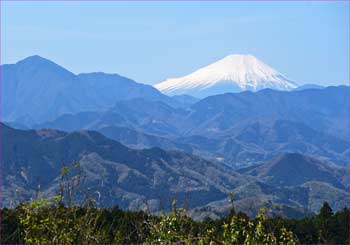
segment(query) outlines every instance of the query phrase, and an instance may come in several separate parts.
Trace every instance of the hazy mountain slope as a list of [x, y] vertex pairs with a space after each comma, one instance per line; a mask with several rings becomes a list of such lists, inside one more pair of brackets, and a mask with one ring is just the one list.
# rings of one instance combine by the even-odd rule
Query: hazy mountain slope
[[254, 120], [250, 121], [243, 121], [235, 127], [219, 135], [208, 137], [197, 135], [177, 138], [176, 141], [187, 145], [192, 148], [192, 153], [221, 160], [226, 163], [235, 166], [239, 166], [256, 163], [260, 163], [273, 158], [283, 152], [297, 152], [311, 155], [342, 165], [346, 165], [350, 154], [350, 141], [343, 140], [327, 134], [321, 133], [303, 124], [284, 120], [275, 120], [267, 121]]
[[92, 102], [85, 97], [82, 88], [81, 83], [74, 74], [50, 61], [38, 56], [32, 56], [14, 64], [2, 66], [2, 81], [3, 119], [8, 121], [17, 120], [29, 124], [38, 120], [45, 120], [52, 118], [65, 112], [70, 112], [74, 113], [80, 110], [94, 109]]
[[[129, 146], [138, 148], [151, 147], [157, 146], [166, 149], [177, 149], [211, 159], [218, 160], [234, 166], [239, 166], [260, 163], [270, 159], [282, 152], [297, 152], [307, 154], [333, 162], [340, 165], [345, 165], [349, 156], [349, 148], [350, 142], [341, 140], [329, 135], [325, 135], [309, 128], [304, 125], [286, 121], [277, 121], [270, 125], [265, 125], [258, 122], [249, 124], [242, 130], [228, 136], [213, 138], [209, 138], [202, 136], [193, 136], [167, 139], [169, 138], [135, 132], [124, 128], [123, 129], [112, 127], [98, 130], [106, 136], [119, 141]], [[255, 125], [260, 125], [262, 132], [251, 131], [258, 127]]]
[[138, 83], [132, 80], [117, 74], [109, 74], [101, 72], [95, 72], [93, 73], [83, 73], [78, 75], [78, 78], [83, 81], [85, 86], [89, 87], [89, 91], [93, 92], [90, 99], [96, 101], [97, 104], [101, 104], [101, 106], [108, 105], [109, 107], [114, 106], [115, 103], [120, 100], [128, 100], [138, 98], [143, 98], [152, 101], [161, 101], [168, 104], [175, 106], [180, 105], [174, 100], [166, 96], [161, 93], [156, 89], [149, 85]]
[[315, 158], [295, 153], [288, 153], [280, 156], [265, 164], [250, 168], [241, 170], [240, 172], [254, 176], [256, 176], [260, 179], [265, 181], [265, 182], [275, 186], [295, 186], [302, 185], [310, 181], [314, 181], [327, 183], [339, 189], [347, 189], [342, 182], [341, 184], [341, 180], [346, 174], [346, 168], [332, 166]]
[[[285, 120], [270, 120], [266, 121], [254, 120], [253, 121], [243, 122], [236, 127], [231, 129], [220, 137], [221, 142], [225, 142], [217, 152], [222, 154], [229, 162], [243, 163], [249, 161], [258, 161], [270, 159], [282, 152], [296, 152], [311, 155], [334, 162], [340, 165], [345, 165], [349, 156], [350, 141], [343, 140], [328, 134], [322, 133], [309, 127], [304, 124]], [[240, 146], [241, 150], [237, 152], [237, 147], [234, 147], [235, 144]]]
[[348, 114], [350, 107], [349, 99], [350, 87], [346, 86], [339, 86], [337, 87], [328, 87], [324, 89], [284, 92], [267, 89], [254, 93], [250, 92], [246, 92], [235, 94], [230, 93], [208, 97], [191, 106], [191, 112], [186, 120], [192, 122], [193, 128], [186, 129], [188, 133], [195, 134], [215, 135], [233, 127], [242, 120], [263, 119], [268, 120], [281, 119], [303, 123], [312, 128], [325, 133], [329, 133], [348, 140], [350, 134], [348, 126], [349, 119]]
[[189, 106], [199, 101], [200, 99], [197, 98], [189, 95], [175, 95], [171, 97], [176, 100], [179, 103], [184, 105], [185, 106]]
[[166, 137], [159, 136], [148, 134], [135, 130], [123, 127], [113, 126], [108, 126], [99, 129], [98, 131], [107, 137], [122, 143], [130, 147], [139, 149], [157, 147], [164, 149], [168, 149], [179, 150], [191, 153], [193, 151], [189, 145], [177, 142], [175, 139], [173, 140]]
[[117, 101], [122, 100], [136, 98], [146, 98], [153, 101], [159, 100], [174, 105], [178, 104], [176, 101], [162, 94], [151, 86], [137, 83], [129, 79], [116, 74], [94, 73], [76, 75], [51, 61], [38, 56], [32, 56], [13, 64], [2, 66], [2, 82], [3, 116], [3, 121], [19, 121], [28, 125], [45, 121], [52, 120], [65, 113], [75, 113], [92, 110], [99, 110], [112, 107]]
[[[340, 165], [345, 165], [349, 157], [350, 142], [330, 135], [319, 132], [303, 124], [285, 120], [271, 120], [267, 121], [261, 120], [242, 121], [233, 128], [221, 134], [208, 137], [199, 135], [185, 136], [180, 137], [176, 136], [177, 129], [171, 126], [171, 120], [180, 120], [175, 116], [167, 115], [163, 120], [146, 116], [143, 121], [140, 116], [135, 116], [130, 110], [130, 113], [121, 114], [117, 113], [108, 113], [103, 117], [98, 113], [82, 113], [75, 115], [67, 115], [51, 123], [42, 125], [47, 128], [55, 128], [68, 131], [77, 130], [81, 128], [97, 130], [109, 138], [119, 141], [133, 148], [139, 148], [160, 147], [164, 149], [177, 149], [211, 159], [217, 159], [233, 166], [239, 166], [250, 164], [259, 163], [271, 159], [282, 152], [297, 152], [316, 156]], [[138, 118], [133, 120], [127, 117]], [[167, 135], [174, 135], [168, 138]], [[105, 118], [101, 122], [100, 118]]]
[[180, 108], [174, 108], [165, 103], [158, 101], [152, 101], [139, 98], [125, 101], [119, 101], [110, 109], [103, 111], [97, 111], [83, 112], [75, 114], [65, 114], [52, 121], [36, 125], [35, 128], [53, 128], [68, 131], [83, 129], [91, 129], [98, 130], [102, 128], [110, 126], [125, 127], [151, 134], [160, 135], [176, 135], [180, 134], [180, 129], [178, 127], [184, 114], [188, 113]]
[[154, 86], [165, 94], [173, 95], [186, 94], [201, 98], [212, 95], [230, 92], [236, 92], [246, 90], [250, 90], [255, 91], [267, 88], [282, 90], [289, 90], [297, 87], [295, 84], [273, 69], [251, 55], [230, 55], [214, 63], [200, 69], [190, 74], [180, 78], [170, 78]]
[[319, 210], [322, 206], [322, 201], [327, 201], [334, 209], [338, 210], [343, 209], [345, 204], [349, 208], [350, 198], [350, 194], [349, 189], [345, 190], [337, 188], [327, 183], [314, 181], [304, 183], [302, 187], [307, 189], [309, 194], [308, 195], [308, 201], [307, 208], [310, 210]]

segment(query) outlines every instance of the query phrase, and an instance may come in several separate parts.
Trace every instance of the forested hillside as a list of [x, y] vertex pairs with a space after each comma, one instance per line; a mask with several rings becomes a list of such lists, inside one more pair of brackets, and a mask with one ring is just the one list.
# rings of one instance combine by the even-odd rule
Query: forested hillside
[[43, 196], [38, 185], [35, 198], [27, 202], [19, 203], [16, 208], [11, 209], [5, 208], [1, 210], [1, 244], [31, 243], [36, 244], [73, 244], [92, 243], [139, 244], [143, 243], [152, 244], [294, 244], [300, 243], [305, 244], [349, 244], [349, 228], [350, 214], [347, 208], [334, 213], [326, 201], [317, 215], [296, 219], [287, 218], [266, 208], [261, 208], [255, 218], [249, 217], [245, 212], [236, 212], [234, 204], [234, 193], [230, 193], [227, 198], [230, 203], [230, 209], [229, 213], [218, 219], [207, 218], [199, 221], [194, 220], [189, 216], [186, 207], [177, 207], [177, 202], [173, 199], [171, 211], [166, 212], [165, 210], [152, 214], [147, 204], [143, 210], [137, 211], [124, 211], [117, 206], [110, 208], [98, 208], [100, 193], [90, 189], [85, 189], [83, 184], [85, 180], [81, 174], [81, 167], [78, 162], [61, 169], [58, 181], [59, 190], [56, 195], [48, 196]]

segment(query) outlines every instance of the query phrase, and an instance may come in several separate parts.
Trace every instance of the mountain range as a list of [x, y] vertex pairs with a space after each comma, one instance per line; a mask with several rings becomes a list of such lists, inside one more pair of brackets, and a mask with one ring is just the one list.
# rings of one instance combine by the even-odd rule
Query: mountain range
[[145, 85], [116, 74], [96, 73], [75, 74], [47, 59], [37, 56], [32, 56], [16, 63], [2, 66], [2, 121], [6, 124], [1, 124], [4, 184], [4, 205], [13, 207], [18, 200], [28, 200], [34, 196], [40, 183], [40, 193], [48, 195], [56, 192], [59, 186], [59, 171], [61, 167], [74, 161], [80, 162], [87, 180], [84, 187], [98, 194], [100, 206], [118, 205], [126, 209], [136, 209], [148, 207], [155, 212], [169, 208], [172, 199], [176, 199], [189, 207], [192, 215], [198, 218], [206, 216], [216, 217], [228, 211], [227, 194], [235, 192], [235, 205], [238, 209], [254, 215], [261, 206], [276, 207], [285, 215], [300, 217], [317, 211], [325, 200], [338, 210], [350, 204], [349, 191], [350, 181], [346, 171], [350, 155], [349, 126], [349, 98], [350, 88], [346, 86], [323, 87], [312, 85], [297, 87], [295, 83], [250, 55], [231, 55], [184, 78], [168, 80], [155, 86]]
[[175, 105], [176, 101], [164, 95], [151, 86], [138, 83], [132, 80], [117, 74], [108, 74], [100, 72], [94, 73], [86, 73], [77, 75], [47, 59], [36, 55], [29, 57], [14, 64], [2, 65], [2, 97], [3, 101], [2, 116], [2, 121], [19, 121], [24, 124], [31, 125], [53, 119], [65, 113], [75, 113], [90, 110], [100, 110], [107, 109], [113, 106], [117, 101], [122, 100], [136, 98], [145, 98], [152, 101], [161, 101]]
[[86, 129], [96, 130], [131, 147], [139, 148], [156, 146], [167, 149], [176, 149], [214, 159], [219, 159], [228, 164], [238, 166], [269, 160], [281, 152], [295, 152], [311, 154], [342, 165], [348, 164], [350, 142], [348, 136], [350, 130], [347, 126], [348, 118], [348, 112], [347, 100], [350, 88], [343, 86], [322, 89], [285, 92], [270, 90], [263, 90], [257, 93], [247, 92], [235, 94], [226, 94], [208, 97], [186, 108], [174, 108], [169, 105], [159, 101], [150, 101], [143, 99], [134, 99], [117, 102], [113, 108], [105, 111], [94, 111], [63, 115], [52, 121], [37, 125], [36, 128], [54, 128], [67, 131]]

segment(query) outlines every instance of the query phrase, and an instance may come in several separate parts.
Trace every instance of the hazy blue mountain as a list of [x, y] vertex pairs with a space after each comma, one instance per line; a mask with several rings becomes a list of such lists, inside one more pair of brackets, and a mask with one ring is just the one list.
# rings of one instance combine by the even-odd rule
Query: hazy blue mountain
[[326, 87], [316, 84], [305, 84], [303, 85], [302, 85], [294, 89], [295, 91], [299, 91], [309, 89], [322, 89]]
[[350, 133], [348, 125], [349, 120], [348, 113], [350, 109], [349, 99], [350, 87], [346, 86], [339, 86], [337, 87], [328, 87], [324, 89], [295, 91], [289, 92], [278, 91], [267, 89], [255, 93], [251, 92], [244, 92], [235, 94], [230, 93], [208, 97], [191, 106], [191, 112], [186, 119], [192, 123], [192, 128], [187, 128], [187, 132], [192, 134], [215, 135], [225, 132], [245, 120], [257, 119], [262, 120], [271, 120], [280, 119], [304, 123], [308, 126], [316, 130], [326, 133], [332, 134], [345, 139], [349, 138]]
[[162, 94], [152, 86], [141, 84], [129, 79], [116, 74], [92, 73], [76, 75], [51, 61], [39, 56], [31, 56], [14, 64], [6, 65], [2, 65], [2, 75], [3, 121], [15, 121], [30, 125], [37, 123], [54, 119], [63, 114], [106, 109], [114, 106], [117, 101], [122, 100], [136, 98], [145, 98], [152, 101], [162, 101], [176, 106], [176, 101]]
[[54, 117], [62, 113], [70, 111], [74, 113], [78, 111], [78, 108], [82, 110], [93, 109], [92, 103], [82, 96], [81, 90], [81, 83], [74, 74], [50, 61], [38, 56], [32, 56], [14, 64], [2, 66], [2, 76], [3, 120], [10, 121], [16, 120], [29, 124], [38, 120], [46, 120]]
[[164, 102], [147, 100], [142, 98], [136, 98], [131, 100], [119, 101], [110, 109], [103, 111], [97, 111], [83, 112], [75, 114], [65, 114], [52, 121], [36, 125], [36, 128], [52, 128], [69, 131], [83, 129], [92, 129], [97, 130], [104, 127], [111, 126], [126, 127], [150, 134], [161, 135], [177, 135], [181, 133], [180, 129], [178, 127], [181, 119], [188, 113], [186, 110], [179, 108], [174, 108]]
[[99, 129], [98, 131], [107, 137], [122, 143], [132, 148], [139, 149], [158, 147], [164, 149], [171, 150], [179, 150], [187, 152], [192, 154], [192, 148], [187, 144], [181, 143], [176, 141], [176, 139], [170, 139], [166, 137], [158, 136], [142, 132], [124, 127], [112, 126], [108, 126]]
[[189, 106], [199, 101], [200, 99], [197, 98], [189, 95], [175, 95], [171, 97], [176, 100], [178, 102], [184, 105], [185, 106]]
[[171, 98], [164, 95], [149, 85], [138, 83], [132, 80], [117, 74], [109, 74], [101, 72], [96, 72], [94, 73], [83, 73], [78, 75], [78, 78], [84, 82], [84, 85], [90, 88], [91, 96], [90, 94], [92, 100], [96, 101], [96, 104], [99, 104], [104, 107], [108, 106], [109, 107], [114, 106], [115, 103], [120, 100], [128, 100], [138, 98], [143, 98], [152, 101], [161, 101], [167, 103], [176, 107], [178, 105], [175, 100], [172, 100]]

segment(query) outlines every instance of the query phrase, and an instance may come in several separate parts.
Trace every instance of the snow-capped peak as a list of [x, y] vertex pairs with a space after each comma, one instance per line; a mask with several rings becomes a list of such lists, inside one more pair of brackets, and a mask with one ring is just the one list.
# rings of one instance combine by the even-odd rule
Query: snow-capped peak
[[246, 55], [237, 54], [233, 55], [230, 55], [214, 63], [200, 69], [184, 77], [168, 79], [155, 85], [155, 87], [164, 93], [169, 95], [188, 94], [199, 97], [202, 97], [215, 94], [227, 92], [234, 92], [246, 90], [250, 90], [255, 91], [266, 88], [269, 88], [281, 90], [289, 90], [297, 87], [296, 84], [286, 78], [278, 72], [262, 62], [252, 55]]

